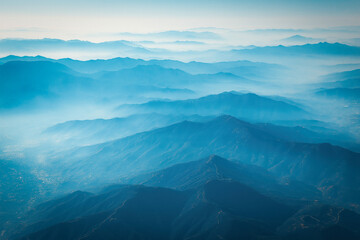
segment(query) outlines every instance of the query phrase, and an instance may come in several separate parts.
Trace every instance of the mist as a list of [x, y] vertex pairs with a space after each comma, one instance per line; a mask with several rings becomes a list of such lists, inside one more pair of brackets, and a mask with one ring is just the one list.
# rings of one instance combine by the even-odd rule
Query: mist
[[[359, 36], [359, 28], [301, 29], [271, 29], [237, 30], [217, 28], [207, 28], [146, 33], [114, 33], [103, 36], [110, 41], [96, 42], [81, 40], [43, 39], [6, 39], [0, 40], [0, 116], [0, 161], [4, 179], [10, 187], [0, 186], [1, 202], [8, 205], [0, 210], [2, 237], [13, 239], [29, 236], [34, 239], [42, 239], [68, 223], [70, 240], [81, 236], [81, 227], [73, 224], [82, 221], [95, 228], [88, 218], [100, 219], [109, 212], [125, 222], [130, 220], [122, 211], [128, 211], [130, 216], [144, 216], [135, 210], [167, 199], [175, 219], [185, 226], [190, 222], [182, 217], [205, 211], [210, 217], [224, 211], [255, 227], [268, 226], [272, 236], [304, 236], [302, 230], [294, 233], [287, 224], [306, 212], [315, 215], [321, 207], [334, 214], [345, 209], [355, 216], [359, 214], [360, 109], [359, 88], [360, 48], [354, 39]], [[168, 231], [179, 236], [193, 236], [184, 230], [166, 226], [169, 230], [161, 230], [148, 236], [163, 236]], [[230, 231], [228, 236], [236, 236], [228, 229], [230, 217], [219, 230], [209, 222], [211, 231]], [[340, 225], [358, 237], [358, 229]], [[252, 197], [261, 203], [252, 210]], [[165, 215], [160, 208], [154, 215], [160, 218]], [[254, 229], [254, 236], [262, 236], [261, 230]], [[240, 206], [251, 206], [249, 211], [244, 211]], [[280, 210], [273, 214], [267, 206]], [[313, 232], [324, 231], [312, 225]], [[98, 234], [93, 239], [100, 239], [106, 235]], [[259, 215], [258, 208], [266, 209]], [[196, 214], [194, 221], [202, 218]], [[182, 211], [189, 215], [177, 215]], [[76, 212], [72, 205], [79, 206]]]

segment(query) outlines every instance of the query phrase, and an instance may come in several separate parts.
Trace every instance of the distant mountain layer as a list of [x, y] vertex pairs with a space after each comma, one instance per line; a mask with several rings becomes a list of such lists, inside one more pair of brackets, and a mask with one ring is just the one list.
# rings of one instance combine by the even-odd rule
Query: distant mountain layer
[[226, 72], [247, 78], [255, 78], [260, 79], [266, 76], [273, 75], [278, 71], [284, 68], [280, 65], [257, 62], [244, 61], [222, 62], [208, 63], [191, 61], [193, 62], [184, 62], [173, 60], [147, 60], [128, 58], [116, 58], [104, 60], [95, 60], [81, 61], [67, 58], [58, 60], [46, 58], [41, 56], [31, 57], [20, 57], [11, 55], [11, 56], [0, 58], [0, 62], [17, 61], [52, 61], [60, 63], [76, 71], [86, 73], [93, 73], [105, 71], [116, 71], [133, 68], [140, 65], [156, 65], [161, 67], [181, 70], [191, 74], [214, 74], [220, 72]]
[[215, 154], [249, 164], [254, 164], [266, 168], [278, 176], [293, 178], [322, 190], [325, 197], [336, 201], [343, 202], [350, 198], [354, 206], [360, 203], [360, 197], [358, 191], [360, 180], [358, 173], [360, 166], [360, 154], [328, 144], [319, 144], [299, 143], [285, 140], [257, 126], [239, 120], [229, 116], [223, 116], [204, 123], [199, 123], [186, 121], [181, 123], [147, 132], [142, 133], [107, 143], [80, 148], [55, 156], [54, 164], [58, 167], [54, 168], [49, 164], [49, 170], [52, 176], [60, 175], [65, 181], [73, 181], [75, 185], [80, 182], [79, 186], [84, 187], [88, 184], [99, 184], [103, 182], [113, 182], [122, 177], [162, 169], [180, 163], [186, 162]]
[[207, 31], [175, 31], [171, 30], [173, 31], [167, 31], [152, 33], [120, 33], [117, 35], [124, 37], [139, 37], [142, 39], [154, 38], [165, 39], [169, 40], [170, 39], [176, 40], [191, 39], [197, 40], [198, 39], [205, 39], [209, 40], [214, 39], [221, 39], [221, 37], [217, 34], [213, 32]]
[[106, 85], [110, 82], [114, 86], [125, 86], [135, 84], [140, 85], [160, 87], [190, 88], [195, 89], [202, 85], [220, 83], [224, 84], [228, 82], [239, 83], [256, 83], [240, 77], [231, 73], [224, 73], [222, 72], [214, 74], [201, 74], [193, 75], [178, 69], [166, 68], [156, 65], [139, 65], [133, 68], [124, 69], [117, 71], [101, 72], [92, 76]]
[[328, 88], [360, 88], [360, 69], [356, 69], [356, 70], [342, 72], [331, 74], [324, 76], [324, 83], [321, 83], [321, 87]]
[[131, 52], [146, 53], [150, 52], [141, 46], [128, 41], [112, 41], [97, 43], [87, 41], [75, 40], [67, 40], [45, 38], [43, 39], [1, 39], [0, 44], [1, 54], [8, 53], [25, 53], [32, 54], [40, 52], [44, 52], [75, 51], [108, 51], [110, 50], [117, 51]]
[[43, 136], [47, 137], [55, 141], [60, 141], [75, 146], [93, 144], [104, 142], [135, 134], [136, 133], [146, 131], [176, 123], [181, 121], [188, 120], [196, 121], [207, 120], [210, 118], [197, 115], [167, 115], [151, 113], [151, 114], [132, 115], [128, 117], [124, 118], [101, 119], [87, 120], [75, 120], [57, 124], [45, 130]]
[[[124, 75], [120, 79], [116, 77], [112, 78], [97, 79], [91, 75], [78, 73], [62, 64], [50, 61], [10, 61], [0, 65], [0, 94], [3, 96], [0, 100], [0, 108], [10, 108], [20, 106], [25, 104], [34, 106], [34, 102], [48, 102], [53, 103], [60, 100], [67, 101], [98, 101], [110, 100], [121, 97], [125, 98], [131, 96], [140, 92], [144, 95], [155, 95], [159, 97], [166, 96], [189, 96], [195, 93], [188, 89], [181, 89], [171, 88], [171, 80], [175, 81], [174, 85], [181, 85], [181, 81], [172, 70], [159, 67], [158, 72], [150, 67], [149, 71], [140, 72], [135, 69], [128, 74]], [[213, 79], [223, 79], [224, 76], [214, 75]], [[187, 74], [188, 80], [193, 79], [193, 75]], [[146, 81], [148, 79], [157, 79], [157, 82]], [[166, 74], [167, 78], [160, 78]], [[198, 78], [198, 80], [206, 78]]]
[[352, 101], [360, 102], [360, 88], [330, 88], [332, 89], [328, 89], [317, 91], [316, 94], [320, 96], [323, 96], [335, 99], [340, 99]]
[[335, 56], [360, 56], [360, 47], [351, 46], [339, 43], [332, 43], [322, 42], [315, 44], [309, 44], [293, 46], [286, 47], [281, 45], [277, 46], [258, 47], [250, 49], [233, 50], [234, 53], [241, 54], [261, 55], [276, 56], [280, 55], [285, 56], [298, 56], [315, 55], [322, 56], [320, 55], [326, 56], [330, 55]]
[[349, 79], [360, 78], [360, 69], [356, 69], [356, 70], [342, 72], [330, 74], [325, 76], [325, 79], [340, 80], [345, 80]]
[[321, 40], [322, 39], [317, 39], [309, 37], [307, 37], [300, 35], [294, 35], [287, 38], [281, 39], [281, 42], [296, 44], [316, 43], [320, 42]]
[[226, 92], [216, 95], [211, 95], [196, 99], [173, 101], [152, 101], [144, 104], [124, 105], [121, 106], [116, 110], [130, 114], [155, 112], [165, 114], [174, 114], [178, 113], [187, 114], [214, 115], [227, 114], [252, 121], [257, 121], [259, 122], [290, 119], [303, 119], [307, 117], [307, 113], [299, 107], [280, 101], [273, 100], [269, 98], [256, 95], [257, 94], [243, 94], [231, 92]]
[[[257, 188], [278, 190], [279, 184], [269, 175], [260, 169], [243, 165], [238, 165], [216, 156], [211, 156], [203, 160], [175, 166], [149, 177], [146, 184], [155, 186], [169, 184], [175, 189], [180, 189], [186, 186], [187, 191], [181, 191], [160, 187], [151, 187], [139, 185], [120, 185], [108, 187], [98, 194], [77, 191], [64, 197], [41, 204], [30, 211], [22, 220], [20, 225], [13, 229], [11, 238], [32, 239], [150, 239], [226, 239], [302, 239], [306, 237], [312, 239], [328, 239], [331, 235], [345, 239], [355, 239], [359, 236], [360, 215], [346, 209], [324, 205], [314, 202], [292, 201], [279, 197], [275, 199], [254, 190]], [[266, 185], [261, 188], [261, 182]]]
[[49, 104], [58, 101], [81, 101], [85, 102], [92, 101], [100, 102], [107, 101], [119, 101], [123, 99], [131, 98], [141, 92], [142, 98], [182, 98], [194, 95], [192, 89], [196, 90], [205, 88], [209, 85], [219, 84], [256, 85], [260, 83], [243, 78], [231, 73], [221, 72], [210, 74], [197, 74], [193, 75], [178, 69], [167, 68], [156, 65], [139, 65], [132, 68], [115, 71], [100, 72], [95, 74], [86, 74], [77, 72], [62, 64], [55, 61], [34, 61], [41, 58], [36, 58], [25, 61], [8, 61], [0, 66], [0, 92], [2, 95], [0, 102], [0, 108], [11, 108], [23, 105], [36, 106], [34, 103], [41, 102]]
[[20, 61], [11, 61], [0, 66], [0, 95], [1, 93], [0, 107], [10, 107], [17, 106], [35, 99], [36, 98], [55, 98], [65, 94], [76, 94], [77, 90], [82, 89], [82, 91], [86, 90], [88, 86], [92, 84], [91, 79], [79, 75], [67, 67], [61, 64], [45, 61], [28, 62]]
[[[96, 43], [76, 40], [70, 41], [65, 41], [57, 39], [43, 39], [13, 40], [5, 39], [0, 41], [0, 46], [4, 46], [1, 51], [3, 55], [8, 54], [26, 55], [53, 54], [64, 56], [65, 51], [71, 53], [72, 58], [92, 54], [92, 58], [115, 56], [140, 58], [183, 59], [187, 61], [202, 59], [207, 62], [220, 61], [235, 61], [239, 59], [248, 60], [265, 61], [269, 61], [268, 57], [275, 59], [279, 57], [288, 57], [292, 58], [317, 56], [318, 57], [325, 57], [329, 56], [338, 57], [355, 57], [360, 56], [360, 47], [337, 43], [331, 43], [323, 42], [311, 44], [288, 46], [276, 46], [256, 47], [244, 49], [235, 48], [232, 50], [220, 50], [190, 51], [183, 52], [179, 51], [172, 51], [164, 49], [147, 49], [136, 43], [124, 41], [120, 41]], [[112, 68], [116, 62], [118, 63], [120, 59], [108, 61], [99, 60], [95, 60], [88, 62], [72, 61], [68, 59], [61, 59], [60, 63], [66, 62], [84, 70], [90, 72], [96, 72], [100, 67]], [[210, 67], [219, 67], [219, 64], [198, 64], [203, 66], [197, 70], [194, 63], [185, 64], [188, 70], [197, 71], [203, 71], [205, 66]], [[133, 64], [139, 62], [132, 59], [125, 59], [124, 63], [129, 64]], [[165, 63], [167, 61], [160, 61], [166, 64], [185, 65], [183, 64], [177, 64], [175, 60]], [[91, 70], [90, 65], [98, 65], [95, 70]], [[154, 64], [154, 62], [150, 61], [144, 64]], [[256, 75], [256, 71], [251, 71], [251, 73]], [[6, 61], [0, 58], [0, 62]], [[110, 70], [120, 70], [118, 68]]]

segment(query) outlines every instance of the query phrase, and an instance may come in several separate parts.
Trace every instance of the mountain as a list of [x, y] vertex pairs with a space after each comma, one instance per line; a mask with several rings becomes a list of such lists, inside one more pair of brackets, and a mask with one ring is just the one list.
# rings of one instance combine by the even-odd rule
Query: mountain
[[[294, 200], [306, 199], [308, 195], [311, 198], [319, 198], [319, 192], [305, 185], [290, 181], [286, 183], [281, 183], [264, 169], [258, 167], [235, 163], [214, 155], [204, 159], [174, 166], [155, 173], [139, 176], [126, 182], [137, 185], [112, 185], [105, 188], [97, 195], [86, 192], [77, 191], [73, 193], [60, 198], [43, 203], [30, 210], [24, 217], [21, 229], [22, 234], [28, 233], [34, 231], [50, 226], [57, 223], [114, 209], [122, 204], [144, 188], [139, 183], [149, 186], [172, 188], [178, 190], [188, 190], [201, 188], [209, 182], [215, 180], [228, 181], [233, 180], [252, 188], [266, 195], [270, 195], [279, 199], [282, 195]], [[300, 205], [297, 201], [295, 205]]]
[[[49, 141], [62, 144], [66, 144], [73, 147], [100, 143], [117, 139], [135, 134], [141, 132], [167, 126], [184, 120], [200, 122], [207, 121], [214, 118], [210, 116], [190, 115], [168, 115], [153, 113], [147, 114], [139, 114], [121, 118], [82, 120], [75, 120], [63, 122], [50, 127], [45, 130], [42, 135]], [[260, 123], [253, 125], [261, 130], [266, 132], [277, 138], [292, 142], [319, 143], [327, 142], [357, 151], [360, 147], [354, 143], [356, 141], [350, 136], [326, 129], [326, 131], [317, 127], [312, 130], [308, 129], [313, 125], [325, 126], [325, 123], [317, 122], [313, 123], [309, 119], [309, 123], [306, 123], [294, 121], [295, 127], [289, 127], [276, 125], [268, 123]]]
[[279, 40], [282, 42], [289, 44], [300, 44], [313, 43], [317, 43], [322, 41], [320, 39], [310, 38], [312, 37], [307, 37], [300, 35], [295, 35]]
[[[28, 235], [22, 239], [76, 239], [80, 238], [89, 239], [183, 239], [191, 238], [202, 239], [216, 236], [220, 234], [235, 239], [242, 236], [263, 236], [274, 237], [276, 228], [294, 212], [293, 208], [267, 197], [240, 183], [232, 181], [224, 181], [215, 180], [207, 183], [194, 190], [182, 192], [163, 188], [158, 188], [131, 186], [126, 188], [131, 189], [131, 194], [125, 194], [123, 188], [93, 196], [87, 193], [75, 193], [64, 198], [45, 204], [53, 210], [45, 215], [53, 218], [52, 212], [60, 213], [64, 211], [66, 213], [77, 212], [81, 209], [86, 209], [93, 200], [99, 205], [106, 206], [110, 203], [107, 196], [127, 196], [112, 206], [109, 210], [98, 209], [96, 213], [58, 223]], [[248, 226], [250, 231], [243, 227]]]
[[252, 188], [265, 195], [271, 196], [275, 198], [304, 199], [321, 199], [321, 193], [316, 189], [296, 181], [288, 179], [278, 179], [263, 168], [252, 165], [248, 165], [237, 162], [230, 161], [215, 155], [196, 161], [181, 164], [177, 164], [168, 168], [159, 171], [137, 176], [133, 178], [126, 179], [124, 183], [131, 184], [139, 184], [147, 186], [171, 188], [178, 190], [187, 190], [196, 188], [212, 180], [234, 180]]
[[152, 101], [144, 104], [122, 105], [117, 110], [122, 112], [126, 112], [129, 114], [155, 112], [165, 114], [175, 114], [177, 113], [186, 114], [213, 115], [228, 114], [247, 120], [261, 122], [266, 121], [302, 119], [307, 117], [307, 113], [299, 107], [280, 101], [273, 100], [269, 98], [256, 95], [257, 94], [242, 94], [234, 92], [226, 92], [216, 95], [211, 95], [196, 99], [172, 101]]
[[147, 132], [136, 134], [132, 136], [102, 144], [79, 148], [54, 156], [48, 157], [54, 161], [48, 165], [47, 170], [52, 177], [61, 176], [65, 185], [72, 183], [74, 187], [86, 187], [118, 181], [122, 177], [159, 170], [179, 163], [183, 163], [202, 158], [212, 154], [216, 154], [229, 159], [234, 159], [243, 163], [257, 165], [267, 169], [279, 177], [289, 177], [315, 187], [322, 191], [325, 198], [341, 203], [352, 204], [356, 208], [360, 201], [360, 196], [357, 194], [360, 180], [358, 173], [360, 166], [360, 154], [352, 152], [343, 148], [327, 144], [317, 144], [290, 142], [279, 138], [249, 123], [241, 121], [230, 116], [223, 116], [204, 123], [187, 121]]
[[123, 137], [132, 135], [136, 133], [146, 131], [176, 123], [181, 121], [188, 120], [197, 121], [206, 120], [210, 117], [203, 117], [196, 115], [187, 116], [185, 115], [165, 115], [152, 113], [150, 114], [146, 114], [134, 115], [123, 118], [102, 119], [86, 120], [75, 120], [57, 124], [45, 130], [43, 134], [46, 138], [59, 142], [59, 140], [73, 146], [86, 145], [99, 143], [117, 139]]
[[127, 41], [112, 41], [97, 43], [87, 41], [75, 40], [66, 40], [56, 39], [44, 38], [42, 39], [0, 39], [0, 54], [4, 55], [7, 54], [15, 54], [19, 55], [34, 54], [48, 54], [61, 53], [65, 52], [69, 53], [73, 52], [82, 53], [96, 52], [101, 53], [108, 53], [113, 52], [125, 54], [146, 54], [151, 52], [140, 45]]
[[340, 99], [349, 101], [353, 101], [357, 103], [359, 103], [360, 99], [360, 88], [333, 88], [329, 89], [326, 89], [317, 91], [316, 93], [317, 95], [326, 97], [334, 99]]
[[330, 74], [323, 77], [324, 82], [320, 85], [321, 87], [328, 88], [359, 88], [360, 86], [360, 69], [356, 69], [356, 70], [342, 72]]
[[81, 191], [76, 191], [70, 194], [44, 202], [30, 209], [26, 214], [22, 214], [22, 220], [19, 225], [12, 225], [13, 228], [7, 228], [7, 235], [10, 231], [17, 238], [22, 235], [37, 231], [58, 223], [68, 221], [85, 216], [87, 216], [116, 209], [133, 196], [144, 187], [140, 186], [125, 186], [119, 186], [115, 189], [107, 189], [96, 195], [92, 193]]
[[[35, 57], [34, 59], [26, 61], [10, 61], [0, 65], [0, 93], [2, 96], [0, 103], [0, 108], [11, 108], [20, 106], [26, 104], [32, 107], [38, 104], [52, 104], [57, 101], [71, 101], [75, 103], [79, 101], [85, 102], [94, 101], [97, 103], [101, 102], [118, 101], [129, 98], [133, 98], [135, 94], [141, 93], [145, 100], [153, 96], [160, 97], [172, 97], [176, 99], [178, 97], [191, 96], [195, 93], [188, 89], [180, 89], [165, 87], [157, 87], [155, 83], [142, 84], [141, 79], [150, 77], [155, 72], [144, 72], [142, 78], [136, 78], [139, 72], [133, 70], [122, 82], [117, 79], [97, 79], [92, 76], [93, 75], [78, 73], [62, 64], [52, 61], [37, 61], [40, 57]], [[127, 83], [126, 79], [133, 80]], [[170, 75], [170, 79], [174, 76]]]
[[252, 81], [247, 80], [230, 73], [203, 74], [193, 75], [190, 74], [178, 69], [165, 68], [157, 65], [139, 65], [133, 68], [109, 72], [101, 72], [93, 76], [102, 81], [104, 85], [111, 81], [113, 85], [124, 86], [133, 84], [149, 86], [164, 87], [189, 88], [196, 89], [199, 85], [212, 84], [229, 81], [236, 83], [252, 83]]
[[272, 123], [262, 123], [256, 124], [260, 129], [278, 138], [288, 141], [292, 142], [315, 143], [323, 143], [325, 142], [340, 146], [349, 149], [353, 151], [359, 152], [360, 146], [356, 142], [356, 138], [348, 134], [349, 133], [333, 130], [331, 124], [329, 127], [327, 123], [318, 121], [306, 120], [304, 121], [279, 121], [278, 124], [284, 124], [285, 126], [270, 124]]
[[338, 80], [344, 80], [356, 78], [360, 78], [360, 69], [356, 69], [351, 71], [346, 71], [342, 72], [334, 73], [324, 76], [325, 79]]
[[180, 70], [176, 69], [169, 69], [165, 68], [155, 65], [140, 65], [133, 68], [120, 70], [118, 71], [101, 73], [95, 77], [103, 80], [101, 81], [115, 81], [119, 82], [124, 85], [133, 83], [137, 83], [143, 85], [151, 85], [165, 87], [173, 86], [179, 84], [187, 85], [194, 80], [193, 76]]
[[84, 73], [94, 73], [104, 71], [117, 71], [123, 69], [136, 67], [138, 65], [146, 65], [147, 61], [140, 59], [136, 59], [125, 57], [127, 58], [119, 58], [121, 57], [110, 59], [102, 59], [82, 61], [69, 58], [56, 59], [46, 58], [39, 55], [34, 57], [30, 56], [23, 56], [23, 57], [12, 55], [2, 58], [0, 58], [0, 62], [5, 63], [11, 61], [46, 61], [57, 62], [66, 66], [76, 71]]
[[83, 90], [87, 89], [87, 86], [91, 85], [91, 79], [81, 76], [62, 64], [45, 61], [11, 61], [0, 66], [0, 95], [1, 93], [0, 107], [5, 108], [17, 106], [26, 103], [28, 103], [38, 98], [53, 99], [65, 94], [76, 94], [79, 87]]
[[38, 221], [32, 224], [28, 219], [24, 221], [31, 224], [25, 230], [18, 227], [12, 238], [27, 239], [45, 239], [49, 240], [62, 239], [197, 239], [300, 239], [305, 237], [309, 239], [328, 239], [339, 236], [343, 239], [356, 239], [359, 235], [358, 227], [360, 215], [345, 209], [313, 203], [303, 203], [296, 206], [290, 206], [283, 200], [275, 200], [266, 196], [243, 184], [230, 180], [211, 180], [194, 189], [185, 191], [139, 186], [121, 186], [96, 195], [84, 192], [76, 192], [65, 197], [44, 203], [33, 210], [30, 216], [36, 216]]
[[266, 77], [279, 75], [277, 73], [285, 68], [280, 65], [258, 62], [242, 61], [222, 62], [208, 63], [192, 61], [190, 62], [184, 62], [173, 60], [148, 60], [128, 58], [121, 58], [121, 57], [109, 59], [102, 59], [83, 61], [67, 58], [55, 60], [39, 56], [33, 57], [18, 57], [13, 55], [7, 56], [9, 57], [0, 58], [0, 62], [17, 61], [46, 61], [51, 61], [60, 63], [76, 71], [89, 74], [100, 72], [115, 72], [120, 70], [134, 68], [140, 65], [155, 65], [170, 69], [178, 69], [193, 75], [200, 74], [215, 74], [221, 72], [231, 73], [245, 78], [260, 80]]
[[286, 47], [281, 45], [277, 46], [256, 47], [251, 49], [232, 50], [235, 53], [241, 55], [246, 55], [251, 54], [251, 55], [274, 56], [312, 56], [316, 55], [321, 56], [321, 55], [326, 56], [360, 56], [360, 47], [345, 45], [347, 44], [335, 43], [320, 42], [315, 44], [310, 44], [291, 46]]
[[204, 39], [211, 40], [221, 39], [221, 37], [217, 34], [213, 32], [207, 31], [180, 31], [170, 30], [172, 31], [167, 31], [151, 33], [119, 33], [118, 35], [122, 37], [139, 38], [142, 40], [147, 39], [153, 39], [172, 40], [195, 40], [199, 39], [204, 40]]
[[0, 62], [2, 63], [6, 63], [12, 61], [52, 61], [56, 62], [56, 60], [54, 59], [47, 58], [39, 55], [35, 56], [22, 56], [22, 57], [14, 55], [8, 55], [8, 56], [1, 58], [0, 57]]

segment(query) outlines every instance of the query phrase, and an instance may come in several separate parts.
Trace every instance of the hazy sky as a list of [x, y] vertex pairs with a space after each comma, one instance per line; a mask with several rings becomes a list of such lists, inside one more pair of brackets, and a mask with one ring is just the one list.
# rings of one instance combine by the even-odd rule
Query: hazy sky
[[337, 26], [351, 26], [360, 24], [360, 0], [253, 0], [249, 1], [235, 0], [183, 0], [179, 1], [167, 0], [41, 0], [0, 0], [0, 38], [13, 37], [57, 37], [66, 39], [75, 38], [84, 39], [95, 34], [123, 32], [154, 32], [172, 29], [181, 30], [198, 27], [218, 27], [236, 29], [271, 28], [311, 28]]

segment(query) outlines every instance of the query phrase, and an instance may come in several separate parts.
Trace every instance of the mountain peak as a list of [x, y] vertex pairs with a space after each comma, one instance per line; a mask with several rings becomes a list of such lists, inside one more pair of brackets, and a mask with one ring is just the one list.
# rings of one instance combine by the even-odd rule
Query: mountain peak
[[223, 114], [225, 115], [220, 115], [220, 116], [210, 121], [213, 122], [219, 123], [224, 124], [222, 123], [230, 124], [234, 124], [239, 125], [237, 124], [245, 125], [243, 124], [248, 125], [250, 124], [237, 118], [230, 115]]
[[229, 161], [217, 155], [213, 154], [214, 155], [210, 155], [207, 159], [206, 157], [206, 164], [210, 164], [212, 163], [216, 165], [220, 163], [227, 162]]

